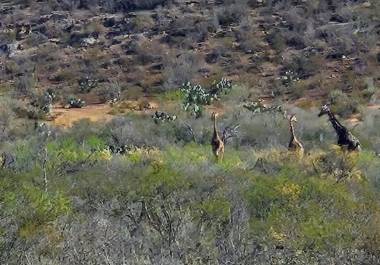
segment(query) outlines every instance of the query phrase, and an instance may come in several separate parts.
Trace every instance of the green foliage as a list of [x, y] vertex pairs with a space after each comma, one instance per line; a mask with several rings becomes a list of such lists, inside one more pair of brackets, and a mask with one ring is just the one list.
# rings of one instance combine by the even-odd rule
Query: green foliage
[[369, 100], [373, 99], [373, 97], [376, 93], [378, 90], [378, 88], [376, 86], [373, 78], [366, 78], [364, 81], [365, 85], [365, 89], [362, 91], [362, 95], [365, 99]]
[[164, 158], [167, 163], [174, 163], [178, 165], [178, 166], [191, 164], [194, 165], [199, 165], [206, 162], [209, 158], [207, 154], [211, 155], [211, 151], [210, 153], [211, 148], [207, 148], [206, 146], [202, 146], [194, 144], [191, 144], [187, 145], [182, 148], [172, 147], [168, 148], [166, 152], [164, 154]]
[[[244, 158], [247, 155], [252, 155], [252, 154], [244, 152], [238, 152], [234, 150], [228, 150], [224, 156], [222, 161], [221, 161], [219, 166], [226, 171], [232, 171], [235, 169], [246, 169], [248, 166], [247, 160], [246, 162]], [[210, 148], [211, 150], [211, 145]]]
[[164, 101], [179, 101], [183, 100], [184, 94], [180, 91], [182, 90], [169, 90], [171, 91], [167, 91], [159, 95], [159, 98]]
[[53, 194], [49, 194], [41, 190], [34, 187], [25, 187], [26, 198], [29, 202], [30, 209], [33, 215], [28, 217], [32, 220], [42, 223], [52, 221], [62, 215], [68, 214], [70, 212], [71, 206], [70, 208], [71, 202], [67, 197], [62, 194], [58, 192]]
[[[380, 213], [379, 206], [380, 135], [378, 110], [362, 111], [363, 121], [354, 129], [365, 150], [359, 154], [349, 154], [329, 145], [337, 140], [334, 131], [325, 119], [318, 119], [314, 110], [307, 113], [294, 107], [299, 122], [296, 130], [307, 151], [301, 160], [286, 149], [289, 138], [288, 123], [279, 113], [284, 114], [284, 109], [266, 106], [260, 102], [241, 102], [268, 93], [289, 100], [304, 96], [304, 106], [313, 107], [309, 98], [319, 98], [327, 92], [333, 110], [345, 118], [360, 112], [360, 104], [376, 101], [379, 54], [378, 43], [380, 4], [378, 0], [356, 1], [321, 0], [317, 1], [270, 0], [183, 1], [151, 0], [125, 0], [91, 1], [86, 0], [42, 1], [8, 0], [1, 4], [0, 24], [7, 26], [0, 35], [2, 59], [0, 95], [5, 98], [11, 91], [12, 99], [1, 101], [0, 128], [0, 153], [9, 154], [9, 166], [0, 169], [0, 264], [234, 264], [380, 264]], [[45, 119], [52, 102], [41, 94], [46, 84], [61, 95], [86, 93], [91, 102], [98, 99], [115, 103], [122, 94], [135, 99], [154, 91], [177, 88], [185, 80], [200, 80], [201, 76], [207, 78], [203, 86], [187, 83], [180, 89], [156, 96], [165, 112], [158, 112], [152, 117], [143, 110], [154, 106], [124, 102], [114, 106], [114, 111], [125, 114], [106, 124], [78, 123], [70, 130], [47, 126], [49, 137], [40, 126], [35, 130], [33, 121], [22, 118]], [[227, 144], [223, 161], [215, 163], [210, 144], [212, 128], [208, 117], [203, 117], [205, 106], [213, 104], [224, 112], [218, 127], [227, 129], [232, 124], [239, 123], [239, 135]], [[248, 83], [247, 87], [234, 87], [226, 80], [208, 85], [209, 81], [225, 75]], [[33, 24], [33, 30], [24, 37], [13, 28], [21, 19], [22, 23]], [[76, 95], [68, 101], [70, 107], [83, 107], [85, 103]], [[172, 110], [173, 104], [163, 104], [159, 100], [181, 102], [185, 111]], [[40, 94], [32, 105], [24, 105]], [[124, 151], [110, 153], [111, 149]]]
[[205, 216], [202, 217], [204, 218], [219, 222], [227, 222], [230, 216], [230, 212], [231, 206], [230, 202], [225, 198], [220, 198], [216, 197], [218, 198], [213, 198], [203, 201], [199, 207], [201, 211]]
[[[111, 242], [113, 251], [119, 250], [120, 242], [131, 242], [131, 235], [140, 242], [135, 255], [146, 255], [146, 249], [152, 248], [170, 252], [179, 259], [178, 248], [187, 256], [204, 260], [211, 259], [216, 265], [222, 249], [243, 251], [249, 262], [262, 258], [252, 250], [245, 251], [247, 245], [254, 241], [258, 248], [268, 248], [266, 261], [283, 254], [290, 260], [288, 253], [303, 253], [296, 257], [306, 263], [315, 255], [322, 259], [321, 252], [328, 257], [343, 249], [351, 252], [361, 249], [365, 254], [375, 253], [379, 245], [377, 224], [380, 214], [377, 197], [379, 160], [375, 152], [348, 153], [335, 146], [325, 150], [313, 148], [311, 153], [300, 159], [279, 145], [268, 148], [254, 148], [248, 145], [227, 145], [224, 160], [216, 164], [208, 142], [212, 128], [204, 129], [205, 119], [190, 119], [202, 144], [177, 142], [172, 139], [177, 123], [163, 123], [157, 127], [149, 117], [131, 116], [101, 128], [87, 123], [47, 138], [36, 136], [16, 141], [14, 146], [16, 161], [15, 169], [0, 170], [0, 195], [1, 219], [6, 221], [0, 222], [0, 249], [12, 253], [8, 248], [14, 238], [18, 243], [34, 245], [37, 240], [47, 242], [39, 256], [46, 258], [51, 255], [62, 256], [60, 245], [65, 244], [68, 249], [66, 253], [74, 253], [74, 247], [81, 252], [99, 247], [90, 239], [95, 235], [102, 242]], [[271, 114], [255, 115], [245, 112], [247, 116], [241, 116], [240, 121], [246, 126], [245, 131], [258, 137], [266, 132], [271, 133], [274, 127], [281, 132], [288, 129], [283, 119]], [[111, 154], [107, 145], [111, 132], [130, 147], [124, 154]], [[48, 179], [48, 192], [44, 191], [43, 174], [45, 169]], [[262, 129], [266, 123], [273, 125], [256, 135], [252, 129]], [[71, 229], [61, 229], [61, 225]], [[73, 242], [83, 242], [80, 246]]]
[[[285, 165], [280, 165], [280, 171], [274, 176], [269, 175], [257, 176], [253, 178], [251, 186], [247, 188], [246, 195], [251, 213], [251, 231], [259, 238], [269, 240], [277, 245], [291, 245], [297, 249], [314, 249], [324, 251], [329, 249], [331, 245], [338, 246], [351, 246], [357, 243], [356, 238], [358, 234], [363, 233], [364, 226], [360, 225], [360, 220], [371, 214], [372, 210], [363, 208], [365, 204], [371, 208], [376, 206], [373, 196], [358, 196], [352, 193], [352, 185], [356, 186], [357, 191], [367, 190], [366, 184], [361, 182], [353, 185], [355, 181], [351, 179], [350, 183], [343, 183], [337, 184], [334, 178], [323, 178], [311, 174], [298, 166]], [[278, 159], [272, 157], [272, 163]]]
[[14, 174], [12, 178], [16, 178], [19, 183], [19, 185], [8, 179], [2, 179], [0, 186], [1, 193], [0, 200], [3, 211], [2, 215], [12, 216], [17, 222], [19, 227], [18, 232], [19, 236], [26, 239], [29, 239], [39, 233], [45, 227], [50, 225], [57, 220], [57, 218], [70, 214], [72, 209], [71, 204], [71, 200], [61, 192], [47, 193], [41, 189], [33, 185], [28, 176]]
[[72, 138], [68, 138], [61, 141], [59, 141], [51, 142], [47, 144], [47, 150], [50, 156], [55, 157], [55, 159], [61, 159], [61, 161], [72, 162], [73, 162], [85, 159], [89, 154], [89, 152], [84, 149], [79, 147], [78, 143]]
[[16, 142], [15, 141], [14, 146], [15, 155], [18, 159], [16, 161], [16, 167], [24, 170], [27, 169], [31, 169], [27, 166], [31, 164], [30, 163], [31, 157], [34, 157], [35, 153], [35, 152], [32, 148], [32, 144], [29, 142], [25, 140], [20, 140]]
[[158, 163], [154, 163], [151, 167], [153, 167], [147, 173], [141, 180], [141, 191], [143, 195], [147, 196], [151, 196], [155, 194], [159, 191], [164, 194], [168, 194], [175, 190], [179, 189], [185, 185], [183, 176], [177, 172]]
[[106, 144], [105, 141], [101, 138], [95, 135], [93, 135], [88, 137], [86, 143], [87, 141], [88, 146], [92, 149], [96, 150], [100, 150], [106, 148]]

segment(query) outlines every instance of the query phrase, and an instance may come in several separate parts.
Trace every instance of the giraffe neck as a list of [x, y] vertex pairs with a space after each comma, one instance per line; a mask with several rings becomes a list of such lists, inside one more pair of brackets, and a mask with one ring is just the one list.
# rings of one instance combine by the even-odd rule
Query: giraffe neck
[[216, 129], [217, 125], [216, 124], [216, 117], [215, 115], [213, 120], [214, 120], [213, 128], [214, 132], [212, 133], [214, 133], [214, 137], [218, 137], [217, 127]]
[[334, 114], [330, 111], [331, 112], [328, 112], [329, 119], [333, 127], [338, 135], [339, 135], [343, 132], [347, 130], [346, 129], [337, 119]]
[[295, 139], [296, 137], [295, 136], [294, 125], [292, 121], [289, 121], [289, 126], [291, 135], [291, 139]]

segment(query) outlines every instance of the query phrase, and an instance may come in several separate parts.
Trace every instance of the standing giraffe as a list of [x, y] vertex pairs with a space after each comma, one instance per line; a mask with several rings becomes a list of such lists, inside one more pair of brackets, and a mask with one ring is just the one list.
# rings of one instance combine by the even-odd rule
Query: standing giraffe
[[361, 146], [359, 140], [344, 126], [340, 123], [327, 105], [323, 105], [320, 112], [318, 116], [320, 117], [327, 114], [332, 125], [336, 132], [338, 140], [337, 139], [337, 144], [342, 147], [346, 147], [348, 151], [361, 151]]
[[297, 138], [295, 135], [294, 124], [294, 122], [298, 122], [297, 121], [295, 114], [289, 116], [289, 126], [291, 137], [290, 136], [290, 141], [288, 146], [288, 150], [291, 151], [298, 153], [301, 156], [303, 156], [304, 152], [304, 148], [302, 144]]
[[212, 149], [213, 153], [215, 156], [217, 161], [221, 161], [223, 159], [224, 151], [224, 143], [219, 134], [217, 130], [216, 121], [216, 119], [218, 115], [219, 114], [214, 112], [212, 113], [213, 125], [213, 136], [211, 142]]

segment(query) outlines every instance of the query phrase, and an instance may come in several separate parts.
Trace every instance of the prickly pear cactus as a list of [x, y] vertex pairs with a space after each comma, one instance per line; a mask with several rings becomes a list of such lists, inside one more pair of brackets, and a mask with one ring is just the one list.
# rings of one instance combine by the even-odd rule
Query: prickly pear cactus
[[180, 90], [184, 95], [183, 104], [183, 108], [197, 118], [201, 116], [203, 111], [203, 106], [212, 104], [214, 101], [219, 100], [222, 94], [228, 94], [232, 89], [232, 82], [226, 79], [222, 78], [219, 82], [215, 82], [209, 89], [205, 89], [200, 85], [194, 85], [189, 82], [183, 84]]

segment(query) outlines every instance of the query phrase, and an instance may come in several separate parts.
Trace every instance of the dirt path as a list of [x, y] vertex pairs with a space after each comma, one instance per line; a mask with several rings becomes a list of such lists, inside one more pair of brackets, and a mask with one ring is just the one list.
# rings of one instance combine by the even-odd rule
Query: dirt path
[[[106, 122], [110, 120], [116, 116], [111, 114], [114, 108], [107, 104], [92, 104], [86, 106], [82, 108], [77, 108], [67, 109], [61, 106], [57, 105], [54, 107], [52, 116], [54, 117], [50, 123], [56, 126], [66, 128], [72, 127], [75, 123], [81, 121], [79, 120], [87, 119], [93, 122]], [[219, 104], [215, 105], [209, 106], [205, 109], [209, 112], [216, 111], [222, 114], [225, 110], [223, 106]], [[353, 126], [358, 125], [361, 121], [360, 115], [354, 115], [346, 120], [346, 121]], [[367, 110], [380, 110], [380, 104], [372, 104], [367, 106]], [[152, 107], [151, 111], [158, 108], [158, 102], [150, 102]], [[127, 101], [128, 104], [132, 104], [138, 105], [137, 101]], [[129, 109], [128, 111], [141, 112], [141, 110], [133, 110]]]
[[77, 122], [84, 119], [90, 120], [92, 122], [105, 122], [109, 121], [117, 115], [129, 112], [144, 113], [148, 113], [152, 112], [158, 108], [158, 103], [150, 99], [145, 99], [143, 100], [129, 100], [123, 101], [113, 106], [109, 104], [105, 104], [95, 103], [89, 104], [82, 108], [65, 108], [60, 105], [55, 105], [52, 112], [52, 118], [50, 122], [52, 125], [60, 127], [67, 128], [71, 127]]
[[[361, 123], [362, 122], [360, 114], [357, 114], [347, 119], [347, 122], [353, 126], [355, 126]], [[376, 110], [380, 110], [380, 105], [378, 104], [371, 104], [367, 106], [367, 110], [371, 110], [372, 111]]]
[[78, 108], [66, 109], [60, 106], [54, 107], [53, 113], [53, 117], [56, 117], [52, 121], [53, 125], [66, 128], [71, 127], [74, 123], [79, 121], [83, 119], [87, 119], [93, 122], [108, 121], [112, 119], [113, 115], [109, 114], [112, 109], [110, 105], [106, 104], [96, 104], [92, 105], [89, 105], [82, 108]]

